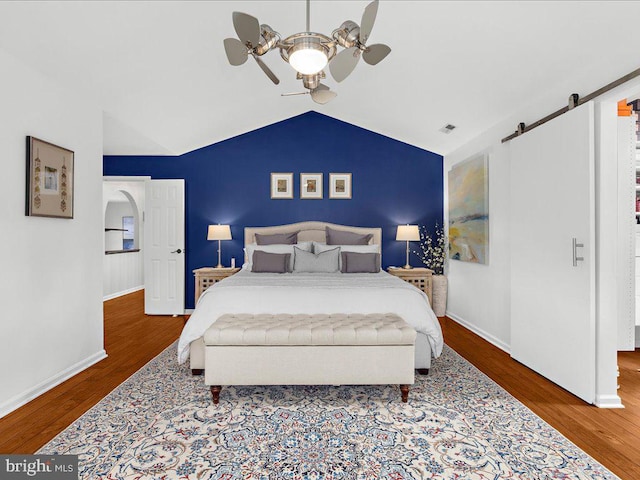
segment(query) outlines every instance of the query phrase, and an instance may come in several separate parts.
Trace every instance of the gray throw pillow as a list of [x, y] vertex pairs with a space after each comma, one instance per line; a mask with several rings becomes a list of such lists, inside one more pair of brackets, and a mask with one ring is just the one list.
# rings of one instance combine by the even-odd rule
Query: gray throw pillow
[[360, 234], [338, 230], [332, 229], [329, 227], [325, 227], [326, 237], [326, 245], [367, 245], [373, 236], [372, 234]]
[[253, 252], [252, 265], [251, 271], [257, 273], [285, 273], [289, 272], [289, 263], [291, 254], [282, 254], [270, 253], [257, 250]]
[[299, 232], [292, 232], [294, 233], [278, 234], [274, 234], [268, 235], [255, 233], [256, 245], [264, 245], [283, 244], [292, 245], [297, 243], [297, 237]]
[[302, 250], [294, 246], [294, 264], [293, 273], [333, 273], [339, 271], [340, 249], [339, 247], [321, 253], [316, 255], [316, 254]]
[[378, 273], [380, 270], [380, 253], [367, 253], [345, 252], [341, 252], [342, 260], [341, 273]]

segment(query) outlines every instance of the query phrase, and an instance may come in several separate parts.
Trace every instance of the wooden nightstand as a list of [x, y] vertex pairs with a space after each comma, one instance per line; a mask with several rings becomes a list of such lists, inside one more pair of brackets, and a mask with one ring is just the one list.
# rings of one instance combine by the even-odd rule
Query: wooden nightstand
[[222, 268], [205, 267], [193, 270], [195, 277], [195, 302], [197, 302], [200, 296], [207, 288], [216, 283], [238, 272], [241, 268]]
[[420, 267], [416, 268], [408, 269], [394, 267], [390, 267], [386, 270], [391, 274], [400, 278], [412, 284], [423, 291], [428, 297], [430, 305], [432, 306], [432, 279], [433, 271], [429, 269]]

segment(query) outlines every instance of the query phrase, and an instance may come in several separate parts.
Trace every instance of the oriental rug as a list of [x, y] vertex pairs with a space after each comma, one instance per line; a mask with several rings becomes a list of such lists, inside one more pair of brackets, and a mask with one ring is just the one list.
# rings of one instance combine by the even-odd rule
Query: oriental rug
[[79, 454], [81, 479], [287, 479], [291, 480], [380, 479], [524, 479], [613, 479], [617, 478], [450, 348], [446, 347], [428, 376], [417, 375], [406, 405], [401, 402], [398, 386], [284, 386], [223, 388], [218, 406], [212, 405], [210, 392], [202, 377], [192, 377], [187, 365], [177, 365], [175, 343], [117, 388], [40, 450], [41, 454]]

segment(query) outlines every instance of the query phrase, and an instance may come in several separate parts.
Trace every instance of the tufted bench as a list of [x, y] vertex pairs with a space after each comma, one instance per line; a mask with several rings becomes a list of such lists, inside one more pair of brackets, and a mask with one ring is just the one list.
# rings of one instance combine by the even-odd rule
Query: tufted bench
[[408, 401], [409, 385], [414, 383], [414, 351], [416, 331], [396, 314], [273, 315], [227, 314], [219, 318], [204, 334], [205, 354], [205, 383], [211, 387], [214, 405], [218, 403], [222, 385], [303, 385], [400, 384], [403, 403]]

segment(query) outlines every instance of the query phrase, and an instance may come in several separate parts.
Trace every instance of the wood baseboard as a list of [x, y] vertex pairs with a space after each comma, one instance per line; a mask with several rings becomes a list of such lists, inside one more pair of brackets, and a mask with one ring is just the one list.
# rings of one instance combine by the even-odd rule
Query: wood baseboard
[[494, 336], [479, 328], [478, 327], [455, 314], [447, 311], [446, 316], [482, 338], [488, 342], [499, 348], [505, 352], [505, 353], [510, 354], [510, 345]]
[[0, 405], [0, 419], [37, 397], [57, 386], [79, 373], [83, 371], [107, 357], [105, 350], [100, 351], [75, 364], [33, 387], [17, 395]]
[[614, 409], [621, 408], [625, 408], [620, 397], [616, 395], [602, 395], [596, 397], [595, 404], [597, 407], [602, 408]]
[[[177, 339], [186, 321], [185, 317], [149, 316], [144, 314], [144, 291], [139, 291], [104, 303], [105, 350], [109, 355], [101, 361], [75, 374], [69, 368], [64, 382], [62, 374], [57, 377], [61, 383], [8, 414], [0, 418], [0, 452], [7, 454], [20, 454], [33, 453], [93, 406]], [[85, 360], [85, 367], [91, 362]]]
[[144, 285], [140, 285], [140, 286], [133, 287], [129, 289], [107, 295], [103, 297], [103, 301], [107, 301], [110, 300], [126, 295], [139, 291], [144, 289]]

